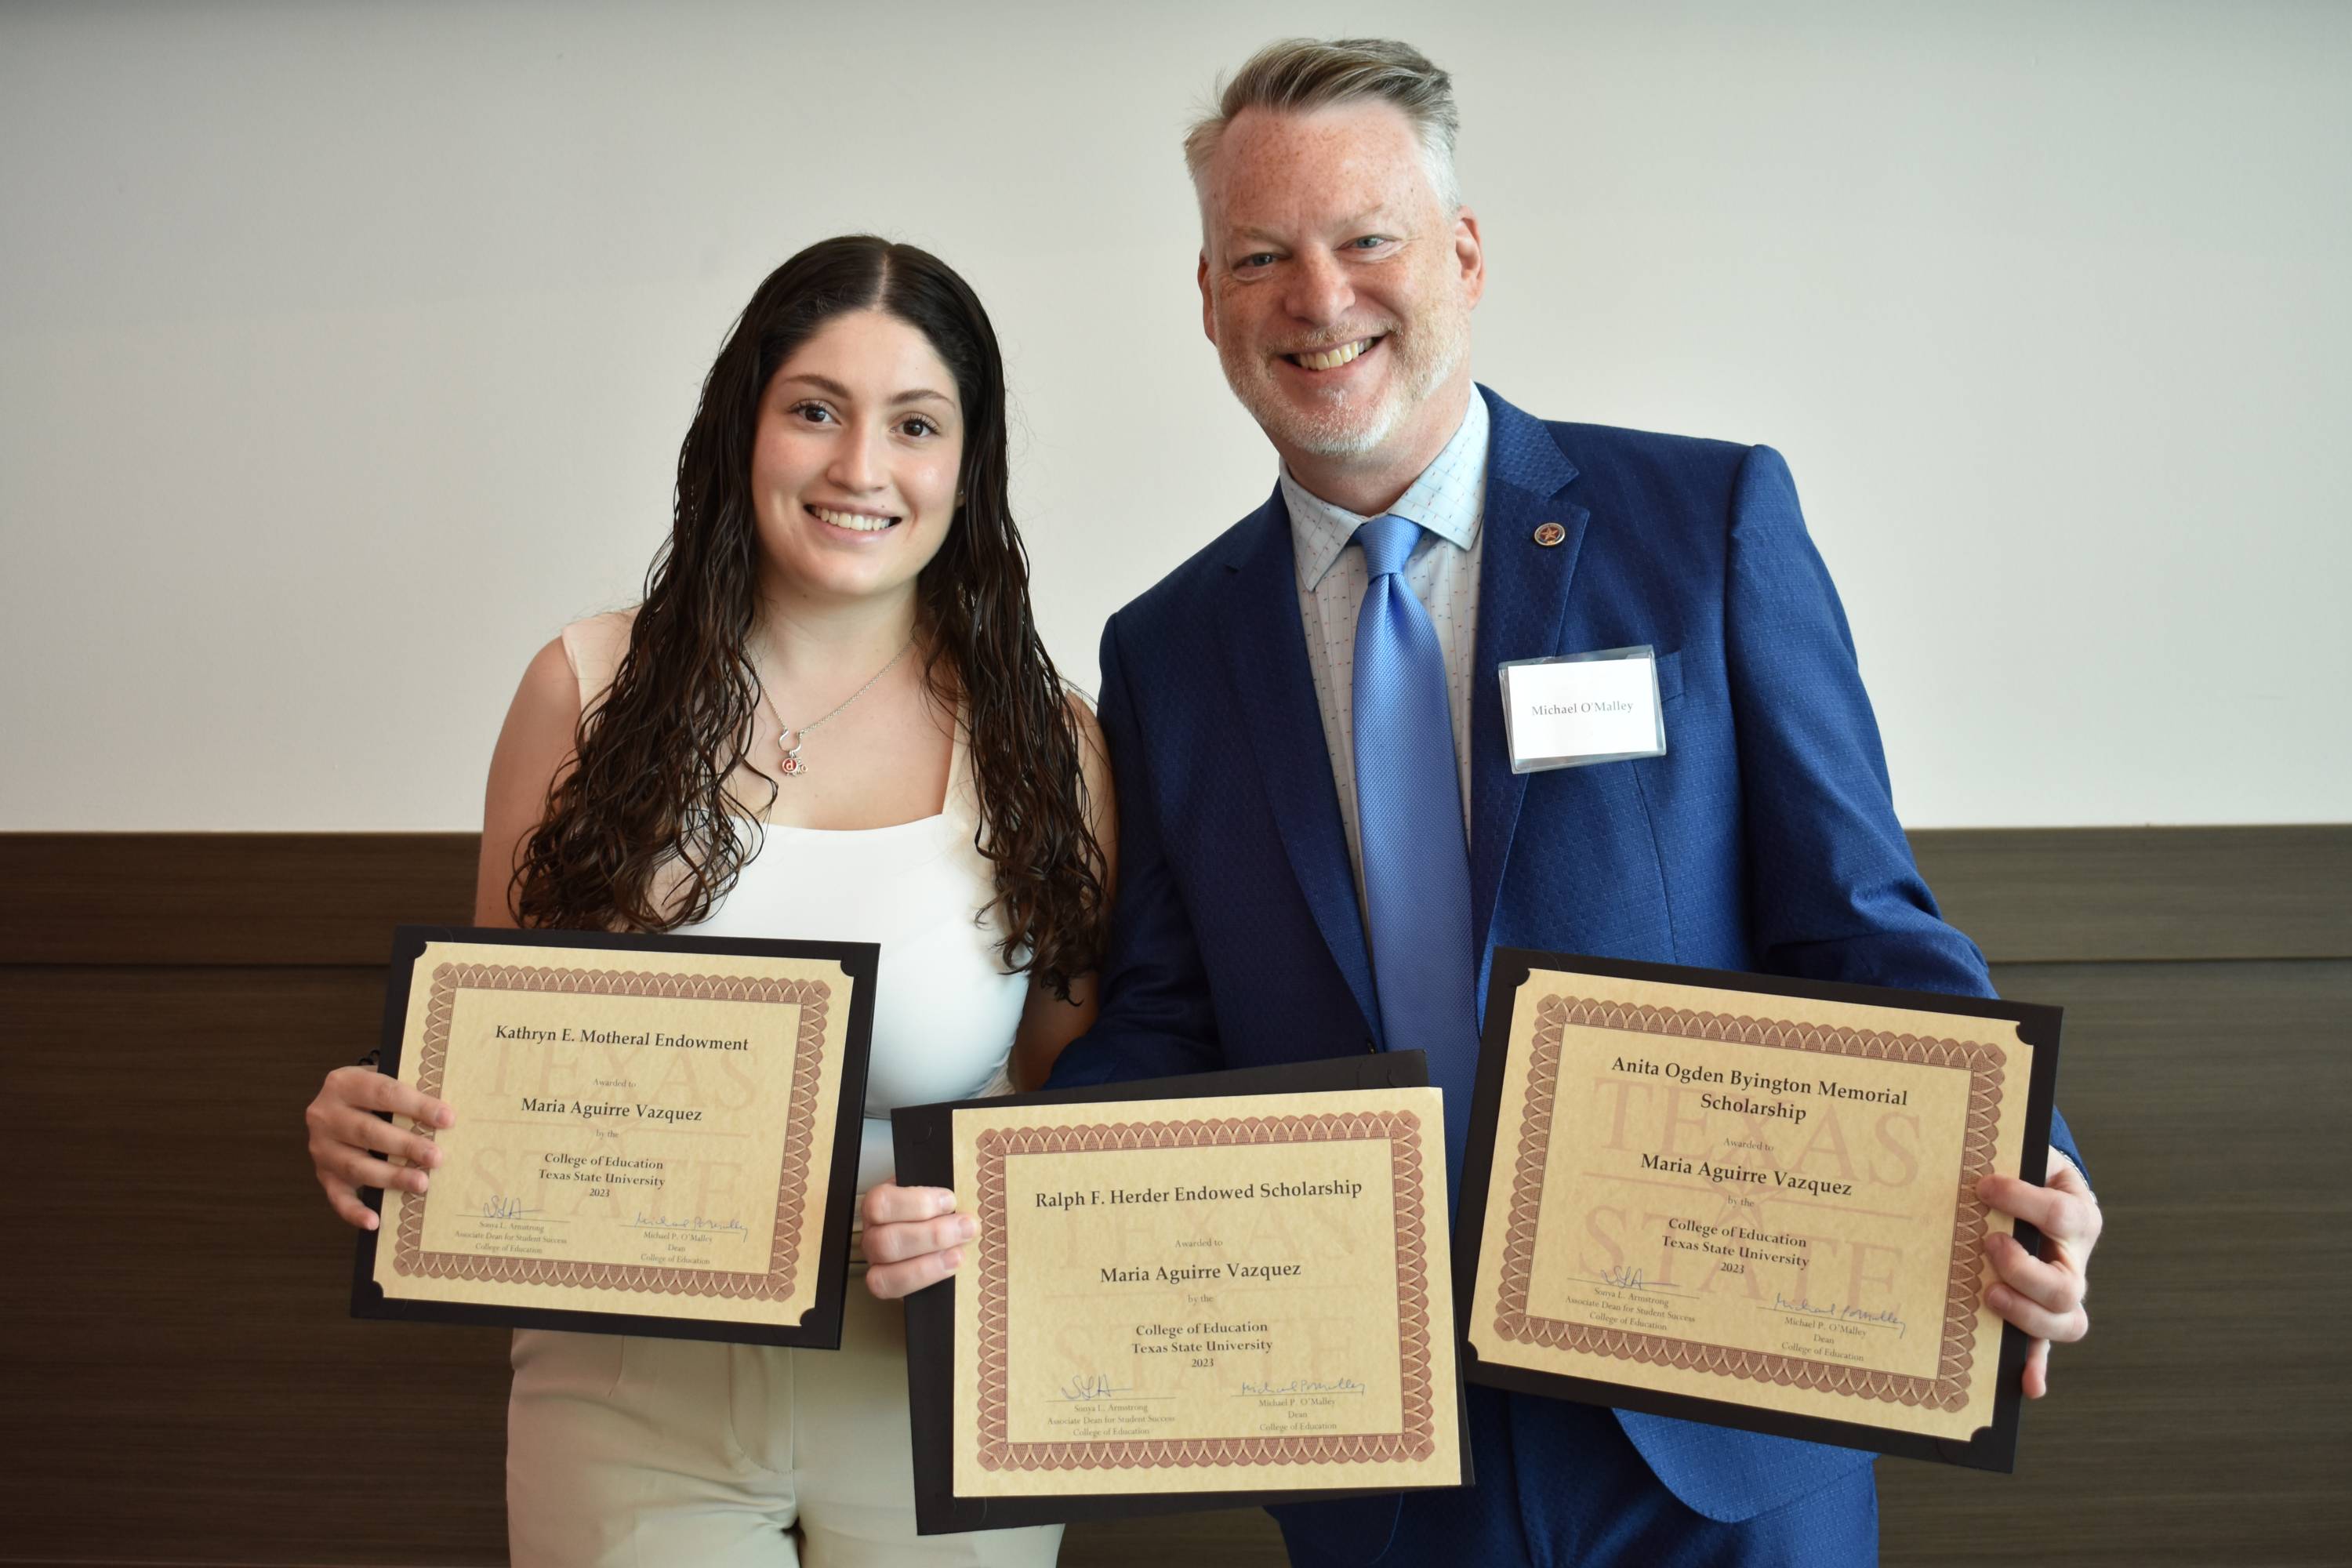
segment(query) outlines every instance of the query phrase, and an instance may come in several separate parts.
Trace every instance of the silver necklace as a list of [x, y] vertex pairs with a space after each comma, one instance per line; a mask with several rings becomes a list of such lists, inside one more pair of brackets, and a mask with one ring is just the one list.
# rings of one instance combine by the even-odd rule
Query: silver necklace
[[780, 755], [777, 770], [781, 776], [790, 778], [803, 776], [809, 768], [800, 753], [808, 735], [849, 707], [890, 671], [913, 645], [913, 634], [887, 664], [848, 698], [820, 719], [797, 728], [784, 726], [763, 681], [761, 685], [761, 699], [779, 729], [778, 743]]

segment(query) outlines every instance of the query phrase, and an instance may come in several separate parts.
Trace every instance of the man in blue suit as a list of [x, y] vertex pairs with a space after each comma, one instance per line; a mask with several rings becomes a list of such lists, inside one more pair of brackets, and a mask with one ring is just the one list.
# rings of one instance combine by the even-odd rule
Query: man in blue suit
[[[1500, 945], [1990, 995], [1979, 950], [1941, 920], [1907, 850], [1843, 615], [1775, 451], [1535, 419], [1470, 380], [1469, 321], [1485, 279], [1477, 221], [1454, 189], [1454, 109], [1446, 75], [1402, 44], [1288, 41], [1254, 58], [1186, 143], [1203, 217], [1202, 316], [1231, 384], [1281, 455], [1279, 484], [1263, 505], [1111, 620], [1102, 640], [1100, 718], [1118, 782], [1118, 895], [1098, 1022], [1055, 1065], [1055, 1088], [1426, 1044], [1457, 1165], [1487, 963]], [[1866, 1454], [1473, 1387], [1474, 1489], [1276, 1510], [1296, 1563], [1838, 1564], [1875, 1561], [1877, 1511]], [[1524, 774], [1510, 771], [1496, 667], [1505, 661], [1647, 645], [1656, 650], [1665, 755]], [[2051, 1236], [2046, 1261], [1995, 1245], [1993, 1309], [2039, 1337], [2026, 1392], [2045, 1386], [2047, 1342], [2083, 1335], [2083, 1273], [2099, 1221], [2061, 1121], [2049, 1187], [1995, 1181], [1987, 1199]]]
[[[1469, 378], [1469, 321], [1485, 279], [1477, 221], [1454, 189], [1450, 81], [1416, 50], [1381, 39], [1273, 45], [1245, 65], [1186, 143], [1203, 219], [1202, 319], [1233, 388], [1281, 456], [1277, 487], [1265, 503], [1108, 623], [1098, 712], [1118, 787], [1118, 898], [1097, 1020], [1055, 1064], [1054, 1088], [1420, 1047], [1446, 1100], [1449, 1161], [1458, 1175], [1486, 968], [1496, 945], [1990, 995], [1981, 953], [1939, 918], [1904, 839], [1845, 618], [1773, 450], [1535, 419]], [[1475, 1387], [1468, 1391], [1475, 1487], [1274, 1510], [1302, 1568], [1429, 1563], [1831, 1568], [1876, 1560], [1876, 1505], [1867, 1454]], [[1666, 753], [1522, 775], [1510, 770], [1496, 668], [1507, 660], [1652, 647]], [[2100, 1220], [2060, 1121], [2047, 1187], [1990, 1177], [1984, 1197], [2049, 1237], [2042, 1260], [1996, 1237], [1988, 1303], [2037, 1337], [2023, 1391], [2043, 1393], [2049, 1342], [2084, 1335], [2084, 1274]], [[887, 1188], [866, 1215], [871, 1288], [903, 1295], [952, 1269], [969, 1223], [943, 1192]]]

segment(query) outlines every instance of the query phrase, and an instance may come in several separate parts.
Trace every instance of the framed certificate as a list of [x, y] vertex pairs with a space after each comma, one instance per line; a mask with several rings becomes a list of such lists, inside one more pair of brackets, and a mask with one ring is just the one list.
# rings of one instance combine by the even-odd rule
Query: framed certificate
[[919, 1531], [926, 1533], [1464, 1484], [1470, 1479], [1449, 1280], [1443, 1112], [1418, 1052], [897, 1110], [894, 1120], [901, 1183], [950, 1186], [981, 1226], [959, 1274], [908, 1299], [908, 1335]]
[[2061, 1014], [2032, 1005], [1504, 950], [1495, 953], [1457, 1236], [1456, 1284], [1465, 1320], [1465, 1376], [1494, 1386], [2004, 1472], [2013, 1468], [2025, 1336], [1983, 1305], [1986, 1235], [2004, 1228], [2038, 1252], [2039, 1235], [1985, 1206], [1975, 1186], [1989, 1173], [2043, 1179]]
[[878, 950], [867, 944], [402, 926], [396, 934], [384, 1014], [381, 1069], [452, 1106], [451, 1128], [413, 1128], [445, 1152], [426, 1194], [364, 1190], [382, 1224], [360, 1238], [353, 1281], [353, 1314], [825, 1348], [838, 1347]]

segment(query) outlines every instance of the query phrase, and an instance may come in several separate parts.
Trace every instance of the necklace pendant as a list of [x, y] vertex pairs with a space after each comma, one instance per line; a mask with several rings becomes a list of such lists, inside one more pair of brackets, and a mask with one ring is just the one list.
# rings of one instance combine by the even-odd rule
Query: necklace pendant
[[807, 770], [807, 765], [799, 755], [806, 735], [804, 731], [800, 732], [801, 739], [789, 747], [782, 747], [780, 742], [780, 757], [778, 771], [782, 776], [789, 778], [802, 776]]

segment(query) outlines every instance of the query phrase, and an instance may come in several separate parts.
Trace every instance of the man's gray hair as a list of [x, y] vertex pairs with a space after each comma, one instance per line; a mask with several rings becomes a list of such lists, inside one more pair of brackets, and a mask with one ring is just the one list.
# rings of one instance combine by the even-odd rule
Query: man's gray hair
[[1226, 126], [1246, 108], [1277, 112], [1306, 113], [1326, 107], [1368, 100], [1388, 102], [1404, 113], [1417, 133], [1438, 198], [1448, 211], [1457, 210], [1462, 203], [1454, 159], [1459, 121], [1449, 75], [1412, 47], [1396, 40], [1371, 38], [1325, 40], [1294, 37], [1265, 46], [1219, 88], [1215, 111], [1192, 124], [1184, 142], [1186, 163], [1197, 190]]

